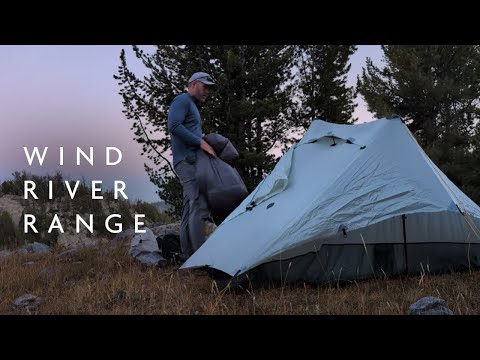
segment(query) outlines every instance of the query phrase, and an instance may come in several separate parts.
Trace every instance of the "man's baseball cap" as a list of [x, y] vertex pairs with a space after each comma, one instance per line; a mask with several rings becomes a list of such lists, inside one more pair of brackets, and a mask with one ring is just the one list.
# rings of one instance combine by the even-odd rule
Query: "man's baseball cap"
[[197, 72], [193, 74], [188, 81], [188, 83], [193, 83], [191, 82], [199, 81], [207, 85], [213, 85], [215, 84], [212, 78], [208, 73], [202, 72]]

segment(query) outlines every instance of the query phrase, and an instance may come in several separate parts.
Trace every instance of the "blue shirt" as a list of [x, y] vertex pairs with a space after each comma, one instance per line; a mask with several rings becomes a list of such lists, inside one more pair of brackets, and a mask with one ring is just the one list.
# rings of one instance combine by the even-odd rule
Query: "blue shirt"
[[201, 119], [196, 103], [195, 99], [187, 93], [185, 93], [175, 97], [170, 106], [168, 117], [168, 129], [171, 135], [171, 144], [173, 156], [173, 164], [174, 166], [186, 158], [186, 156], [197, 151], [199, 147], [202, 138]]

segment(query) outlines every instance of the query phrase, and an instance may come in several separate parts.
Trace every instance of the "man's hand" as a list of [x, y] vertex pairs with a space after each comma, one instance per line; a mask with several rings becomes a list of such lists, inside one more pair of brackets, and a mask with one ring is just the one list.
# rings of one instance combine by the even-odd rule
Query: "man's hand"
[[206, 152], [214, 157], [216, 157], [217, 156], [214, 150], [206, 141], [202, 139], [200, 143], [200, 148], [204, 150]]

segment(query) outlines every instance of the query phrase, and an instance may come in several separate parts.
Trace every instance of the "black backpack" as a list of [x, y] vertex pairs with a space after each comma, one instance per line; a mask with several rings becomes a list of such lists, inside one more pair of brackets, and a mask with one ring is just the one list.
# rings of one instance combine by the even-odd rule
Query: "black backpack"
[[181, 261], [180, 256], [181, 252], [179, 236], [174, 234], [165, 234], [167, 235], [159, 236], [156, 238], [160, 253], [169, 263], [177, 264]]

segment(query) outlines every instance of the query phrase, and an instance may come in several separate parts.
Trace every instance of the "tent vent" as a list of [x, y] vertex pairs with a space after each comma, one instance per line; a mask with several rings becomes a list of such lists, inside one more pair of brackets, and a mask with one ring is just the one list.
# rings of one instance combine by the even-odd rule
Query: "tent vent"
[[267, 209], [268, 209], [274, 206], [274, 203], [270, 203], [269, 205], [268, 203]]
[[361, 146], [360, 148], [361, 150], [366, 148], [366, 146]]

